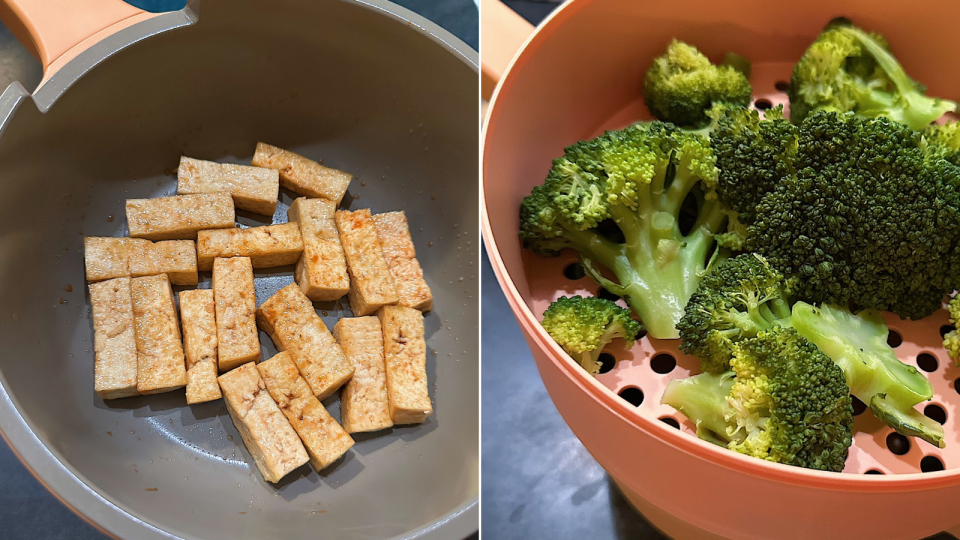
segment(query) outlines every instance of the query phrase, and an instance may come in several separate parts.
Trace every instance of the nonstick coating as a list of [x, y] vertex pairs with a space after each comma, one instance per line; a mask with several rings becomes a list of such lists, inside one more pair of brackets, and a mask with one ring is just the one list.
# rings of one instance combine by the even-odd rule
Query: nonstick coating
[[[478, 491], [477, 67], [417, 28], [358, 3], [329, 0], [203, 0], [197, 24], [148, 38], [112, 56], [83, 76], [43, 115], [28, 98], [7, 124], [0, 143], [0, 381], [43, 446], [90, 489], [133, 516], [88, 515], [109, 532], [142, 531], [137, 537], [164, 537], [135, 522], [140, 519], [166, 533], [187, 538], [377, 538], [426, 534], [420, 529], [449, 525], [450, 515], [474, 504]], [[342, 207], [406, 211], [420, 260], [435, 297], [435, 309], [425, 319], [428, 342], [427, 369], [436, 412], [423, 426], [399, 427], [380, 435], [356, 435], [357, 445], [323, 475], [303, 466], [276, 486], [264, 483], [220, 401], [187, 407], [183, 391], [104, 402], [93, 393], [92, 327], [83, 266], [82, 240], [85, 235], [125, 236], [124, 199], [174, 194], [179, 156], [248, 164], [257, 140], [287, 148], [356, 174]], [[292, 266], [257, 272], [257, 304], [292, 280]], [[24, 455], [42, 481], [76, 508], [98, 495], [64, 495], [65, 482]], [[345, 302], [317, 304], [328, 327], [351, 312]], [[275, 219], [283, 222], [293, 195], [283, 190]], [[261, 225], [264, 219], [238, 211], [241, 224]], [[267, 335], [261, 332], [264, 360], [276, 352]], [[16, 450], [23, 455], [29, 447], [10, 436]], [[210, 274], [201, 272], [201, 287], [210, 287]], [[335, 397], [325, 404], [339, 418]], [[470, 523], [446, 531], [470, 531]]]

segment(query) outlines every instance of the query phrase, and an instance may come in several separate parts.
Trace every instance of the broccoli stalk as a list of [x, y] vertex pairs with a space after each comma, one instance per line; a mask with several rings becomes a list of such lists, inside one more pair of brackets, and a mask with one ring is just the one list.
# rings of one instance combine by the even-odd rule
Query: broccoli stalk
[[544, 313], [542, 325], [556, 342], [589, 373], [596, 375], [601, 367], [599, 357], [605, 347], [614, 339], [623, 338], [628, 349], [633, 345], [641, 329], [641, 324], [632, 319], [629, 311], [608, 300], [594, 297], [575, 296], [570, 298], [561, 297], [550, 305]]

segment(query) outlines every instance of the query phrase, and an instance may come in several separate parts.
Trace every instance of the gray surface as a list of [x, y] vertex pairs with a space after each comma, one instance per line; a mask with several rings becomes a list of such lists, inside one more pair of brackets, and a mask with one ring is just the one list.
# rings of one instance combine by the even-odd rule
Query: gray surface
[[[461, 186], [475, 182], [476, 81], [455, 58], [396, 24], [368, 22], [361, 10], [349, 15], [380, 39], [368, 41], [322, 26], [344, 20], [319, 11], [322, 1], [287, 9], [291, 2], [272, 2], [269, 14], [246, 26], [241, 15], [246, 2], [232, 2], [236, 12], [227, 14], [222, 1], [206, 0], [201, 15], [222, 23], [218, 29], [191, 28], [148, 40], [96, 67], [42, 117], [25, 103], [0, 141], [0, 196], [1, 306], [0, 341], [6, 346], [0, 365], [6, 382], [40, 436], [105, 495], [154, 522], [184, 528], [202, 538], [296, 537], [290, 530], [339, 537], [392, 535], [433, 520], [470, 498], [477, 459], [475, 323], [476, 276], [476, 199], [462, 196]], [[180, 151], [208, 158], [246, 160], [259, 137], [294, 148], [360, 174], [351, 190], [353, 208], [407, 209], [438, 306], [427, 319], [428, 344], [439, 353], [427, 359], [438, 413], [425, 426], [397, 428], [382, 438], [362, 437], [352, 455], [321, 477], [305, 468], [275, 489], [261, 482], [219, 403], [188, 409], [175, 394], [135, 398], [113, 407], [92, 396], [90, 329], [82, 276], [81, 234], [119, 234], [122, 222], [122, 198], [169, 192], [174, 180], [160, 173], [174, 166]], [[103, 538], [45, 492], [4, 446], [0, 456], [0, 520], [4, 538]], [[40, 71], [4, 33], [0, 42], [0, 75], [35, 87]], [[438, 7], [419, 2], [428, 15], [470, 18], [471, 2], [460, 0]], [[259, 301], [290, 279], [290, 269], [281, 269], [258, 289]], [[453, 23], [475, 47], [477, 26]], [[340, 306], [326, 306], [331, 325]], [[335, 37], [351, 47], [324, 46]], [[420, 71], [425, 65], [439, 71], [430, 75]]]

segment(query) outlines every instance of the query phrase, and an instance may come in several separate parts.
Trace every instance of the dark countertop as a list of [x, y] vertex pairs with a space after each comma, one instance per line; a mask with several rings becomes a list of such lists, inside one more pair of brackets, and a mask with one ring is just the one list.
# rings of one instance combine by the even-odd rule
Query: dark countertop
[[[6, 444], [0, 443], [0, 538], [7, 540], [104, 540], [108, 538], [62, 504], [37, 481], [22, 465]], [[454, 34], [476, 50], [479, 42], [479, 12], [472, 0], [392, 0], [397, 3], [435, 22]], [[27, 88], [35, 88], [42, 76], [41, 67], [14, 38], [4, 26], [0, 23], [0, 88], [5, 88], [11, 81], [18, 80]], [[129, 3], [154, 11], [178, 9], [186, 3], [182, 0], [133, 0]]]

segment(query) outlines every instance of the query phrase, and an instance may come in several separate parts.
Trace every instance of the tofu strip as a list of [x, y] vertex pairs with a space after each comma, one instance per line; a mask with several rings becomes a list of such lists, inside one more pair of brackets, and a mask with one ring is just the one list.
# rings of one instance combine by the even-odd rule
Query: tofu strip
[[260, 142], [257, 146], [252, 162], [254, 166], [279, 170], [280, 184], [284, 187], [300, 195], [308, 197], [318, 197], [327, 199], [339, 205], [345, 193], [352, 178], [351, 174], [335, 169], [325, 167], [314, 161], [297, 154]]
[[131, 278], [121, 277], [89, 285], [94, 332], [94, 371], [95, 391], [102, 399], [112, 399], [138, 395], [137, 384], [137, 351], [133, 308], [131, 296]]
[[138, 277], [166, 273], [173, 285], [198, 285], [196, 248], [194, 240], [176, 240], [156, 242], [138, 238], [98, 237], [84, 237], [84, 253], [87, 282], [93, 282], [122, 277]]
[[386, 381], [391, 419], [396, 424], [422, 423], [432, 412], [432, 406], [428, 393], [426, 366], [426, 348], [422, 313], [416, 309], [399, 306], [384, 306], [378, 313], [383, 332]]
[[278, 350], [289, 352], [300, 372], [318, 399], [324, 399], [331, 395], [353, 376], [354, 368], [321, 319], [316, 313], [311, 302], [294, 282], [277, 292], [260, 306], [257, 312], [257, 322], [271, 337]]
[[343, 349], [347, 357], [355, 366], [355, 374], [344, 387], [340, 397], [341, 424], [347, 433], [375, 431], [391, 427], [393, 423], [389, 408], [384, 359], [383, 335], [379, 319], [373, 316], [354, 318], [341, 318], [334, 327], [333, 335]]
[[295, 264], [303, 251], [303, 244], [299, 227], [296, 223], [279, 224], [242, 229], [238, 228], [218, 229], [199, 231], [197, 240], [198, 262], [200, 270], [208, 270], [212, 268], [214, 259], [220, 257], [250, 257], [254, 268], [267, 268]]
[[271, 396], [299, 436], [309, 455], [311, 464], [318, 472], [327, 467], [342, 456], [354, 443], [353, 439], [332, 417], [313, 393], [296, 366], [288, 352], [281, 352], [268, 361], [258, 364], [257, 368]]
[[253, 270], [250, 258], [245, 257], [217, 258], [213, 266], [213, 288], [215, 300], [215, 316], [217, 331], [218, 353], [219, 372], [229, 371], [245, 363], [260, 360], [260, 348], [258, 332], [255, 319], [256, 305]]
[[232, 196], [236, 208], [259, 214], [273, 216], [278, 202], [279, 188], [279, 176], [277, 171], [272, 169], [232, 164], [224, 164], [182, 156], [178, 170], [177, 194], [192, 194], [226, 192]]
[[264, 479], [269, 482], [275, 483], [294, 470], [307, 462], [309, 458], [297, 434], [266, 389], [264, 382], [254, 364], [244, 364], [238, 368], [220, 376], [218, 380], [229, 413], [248, 450], [253, 458]]
[[385, 260], [374, 223], [369, 208], [351, 212], [344, 210], [336, 211], [335, 218], [344, 252], [350, 279], [349, 302], [354, 315], [362, 316], [374, 313], [383, 305], [396, 304], [399, 300], [395, 282]]
[[184, 387], [186, 383], [185, 362], [178, 319], [173, 294], [168, 277], [163, 274], [155, 276], [140, 277], [131, 279], [131, 292], [134, 314], [136, 343], [138, 360], [137, 375], [137, 388], [140, 394], [151, 394], [165, 392]]
[[126, 214], [130, 237], [145, 238], [151, 240], [196, 239], [198, 230], [234, 227], [235, 215], [233, 200], [228, 193], [212, 193], [208, 194], [182, 195], [149, 199], [127, 199], [126, 204]]
[[399, 300], [398, 305], [414, 308], [423, 311], [432, 310], [433, 298], [430, 289], [424, 279], [423, 272], [417, 259], [406, 216], [404, 211], [378, 214], [373, 216], [379, 240], [381, 244], [384, 257], [397, 286]]
[[197, 289], [179, 292], [179, 299], [183, 336], [184, 351], [187, 371], [186, 396], [188, 405], [215, 400], [222, 397], [217, 378], [218, 367], [217, 342], [217, 331], [215, 319], [215, 302], [213, 289]]
[[288, 220], [298, 223], [303, 241], [303, 253], [296, 265], [294, 279], [309, 299], [316, 301], [329, 301], [336, 300], [348, 293], [350, 283], [343, 251], [335, 221], [336, 203], [323, 199], [309, 199], [300, 197], [296, 199], [288, 210]]

